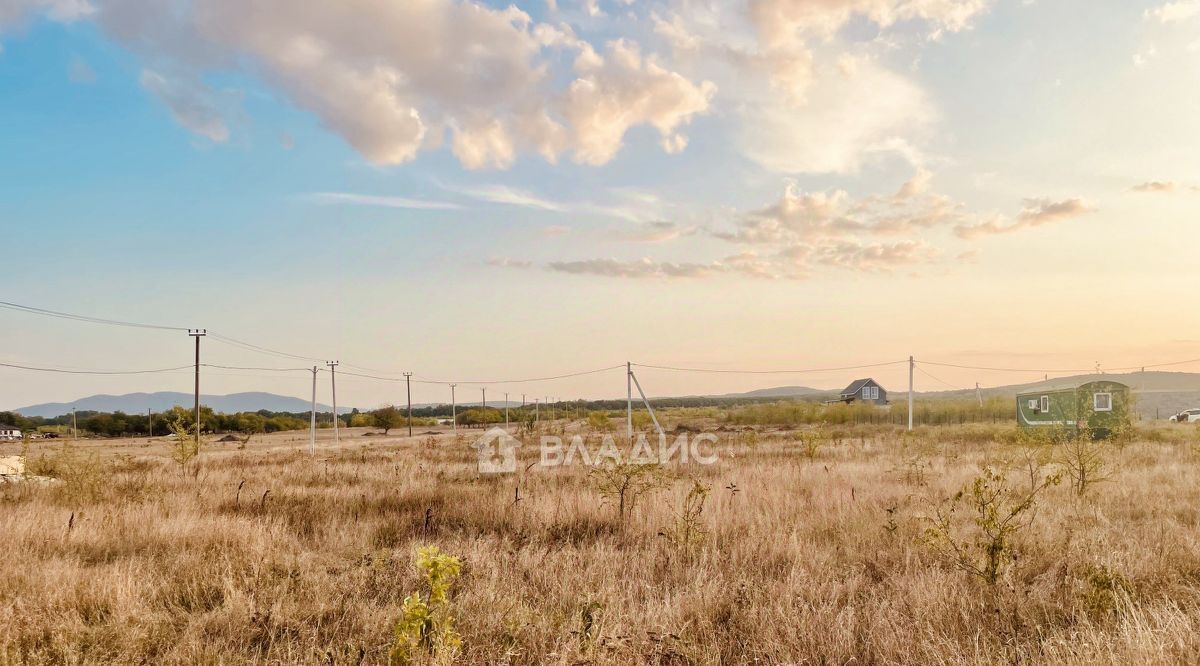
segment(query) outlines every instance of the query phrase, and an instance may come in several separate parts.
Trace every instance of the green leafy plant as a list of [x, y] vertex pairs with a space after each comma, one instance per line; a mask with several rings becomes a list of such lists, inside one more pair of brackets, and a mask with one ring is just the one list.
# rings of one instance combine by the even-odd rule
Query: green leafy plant
[[608, 432], [613, 430], [613, 424], [607, 413], [603, 412], [590, 412], [587, 417], [587, 424], [590, 429], [597, 432]]
[[189, 463], [199, 455], [201, 445], [197, 434], [193, 434], [191, 426], [180, 419], [174, 419], [167, 422], [168, 427], [174, 435], [171, 452], [172, 459], [179, 465], [181, 472], [185, 471]]
[[394, 640], [388, 661], [393, 664], [411, 664], [421, 655], [427, 655], [436, 663], [451, 663], [461, 645], [461, 638], [454, 628], [455, 619], [449, 593], [461, 572], [462, 563], [459, 558], [443, 553], [435, 545], [418, 549], [416, 567], [424, 574], [428, 592], [424, 598], [419, 590], [403, 600], [403, 615], [394, 628]]
[[[1047, 475], [1035, 487], [1017, 492], [1010, 488], [1004, 475], [987, 466], [977, 478], [953, 496], [938, 503], [933, 516], [926, 518], [930, 524], [923, 534], [924, 542], [958, 568], [977, 577], [989, 585], [995, 585], [1014, 559], [1013, 542], [1018, 533], [1030, 525], [1034, 517], [1038, 495], [1061, 481], [1061, 475]], [[969, 522], [959, 520], [958, 515], [963, 509], [970, 514]]]
[[618, 519], [623, 522], [632, 512], [638, 500], [648, 493], [662, 488], [666, 481], [665, 474], [662, 465], [657, 462], [621, 462], [610, 460], [605, 464], [595, 467], [589, 473], [597, 492], [606, 500], [615, 502]]

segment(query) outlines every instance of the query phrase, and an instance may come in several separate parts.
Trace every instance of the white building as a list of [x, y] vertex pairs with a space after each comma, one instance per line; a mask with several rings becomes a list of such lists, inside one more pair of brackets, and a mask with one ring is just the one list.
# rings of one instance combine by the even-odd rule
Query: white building
[[17, 427], [5, 425], [0, 425], [0, 441], [19, 441], [23, 439], [22, 433]]

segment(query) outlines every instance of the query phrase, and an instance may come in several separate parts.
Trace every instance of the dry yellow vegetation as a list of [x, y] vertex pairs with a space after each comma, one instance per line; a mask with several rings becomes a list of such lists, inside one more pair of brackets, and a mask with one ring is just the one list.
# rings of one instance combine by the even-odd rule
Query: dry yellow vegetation
[[416, 658], [470, 664], [916, 664], [953, 663], [1125, 664], [1200, 663], [1200, 470], [1194, 430], [1146, 431], [1133, 444], [1105, 446], [1106, 477], [1081, 495], [1068, 483], [1046, 485], [1014, 522], [994, 585], [974, 574], [930, 532], [960, 489], [968, 489], [944, 525], [967, 561], [984, 552], [970, 490], [976, 478], [999, 484], [999, 515], [1059, 468], [1054, 448], [1023, 445], [1006, 426], [928, 428], [908, 436], [890, 427], [823, 429], [815, 437], [785, 430], [724, 433], [715, 466], [669, 466], [669, 477], [634, 505], [623, 522], [584, 468], [528, 469], [508, 476], [480, 476], [468, 439], [449, 436], [368, 438], [349, 432], [338, 449], [325, 441], [311, 459], [303, 435], [283, 433], [238, 445], [210, 445], [182, 472], [166, 443], [135, 440], [81, 443], [64, 457], [62, 443], [41, 443], [30, 453], [31, 467], [64, 478], [60, 485], [0, 484], [0, 663], [387, 663], [408, 596], [420, 593], [427, 575], [415, 566], [418, 548], [432, 546], [460, 560], [444, 613], [453, 615], [454, 652]]

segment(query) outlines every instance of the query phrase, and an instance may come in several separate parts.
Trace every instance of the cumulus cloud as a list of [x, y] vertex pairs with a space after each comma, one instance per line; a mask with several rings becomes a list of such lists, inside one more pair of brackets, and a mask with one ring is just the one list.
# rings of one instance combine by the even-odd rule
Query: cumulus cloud
[[1009, 233], [1075, 218], [1095, 210], [1081, 199], [1075, 198], [1057, 201], [1043, 198], [1025, 199], [1023, 209], [1013, 221], [999, 216], [981, 222], [956, 226], [955, 233], [962, 238], [969, 239], [989, 235]]
[[[422, 151], [445, 145], [467, 169], [507, 169], [527, 151], [553, 162], [565, 153], [586, 164], [601, 164], [613, 158], [631, 128], [646, 124], [660, 131], [662, 148], [676, 153], [688, 144], [680, 128], [707, 110], [715, 88], [708, 82], [694, 83], [641, 51], [633, 42], [617, 41], [601, 56], [566, 24], [538, 23], [516, 5], [496, 9], [479, 0], [295, 2], [291, 0], [193, 0], [184, 3], [153, 0], [0, 0], [0, 26], [37, 11], [65, 21], [93, 14], [108, 33], [141, 55], [147, 63], [146, 87], [158, 89], [182, 125], [209, 138], [224, 141], [229, 131], [215, 117], [196, 108], [210, 92], [201, 84], [209, 73], [241, 72], [256, 76], [310, 113], [372, 163], [389, 165], [411, 161]], [[573, 76], [553, 69], [563, 51], [577, 54]]]
[[1169, 193], [1176, 190], [1176, 183], [1169, 181], [1147, 181], [1134, 186], [1132, 190], [1139, 192], [1156, 193]]
[[229, 137], [229, 131], [213, 91], [201, 81], [170, 77], [155, 71], [146, 69], [141, 72], [140, 81], [143, 88], [157, 96], [169, 109], [174, 120], [189, 130], [210, 140], [219, 143], [227, 141]]
[[935, 35], [943, 31], [955, 32], [968, 28], [973, 20], [989, 8], [991, 0], [750, 0], [750, 13], [755, 26], [768, 45], [777, 47], [811, 38], [830, 38], [854, 19], [860, 17], [884, 28], [902, 21], [923, 21], [929, 25], [931, 33]]
[[686, 146], [686, 137], [677, 130], [694, 116], [706, 112], [717, 88], [706, 80], [696, 85], [684, 77], [661, 66], [655, 58], [643, 58], [638, 45], [623, 39], [610, 42], [604, 57], [590, 52], [576, 60], [576, 69], [579, 77], [571, 83], [566, 93], [564, 113], [573, 131], [575, 160], [583, 163], [600, 164], [608, 162], [620, 148], [625, 134], [634, 125], [648, 124], [659, 130], [663, 149], [671, 153], [678, 152]]
[[823, 72], [811, 85], [806, 103], [798, 107], [783, 99], [744, 108], [743, 116], [742, 144], [747, 155], [766, 168], [780, 173], [846, 173], [858, 171], [867, 155], [890, 153], [912, 157], [911, 145], [905, 137], [921, 132], [931, 125], [936, 115], [924, 92], [915, 84], [868, 59], [844, 59], [840, 65]]
[[1181, 22], [1200, 15], [1200, 0], [1176, 0], [1151, 9], [1147, 9], [1144, 15], [1148, 18], [1154, 18], [1163, 23]]
[[738, 219], [733, 229], [723, 229], [713, 232], [716, 237], [733, 242], [786, 244], [857, 235], [896, 235], [959, 223], [967, 219], [963, 206], [940, 194], [929, 192], [931, 173], [921, 170], [892, 196], [871, 195], [856, 200], [843, 190], [809, 192], [801, 190], [796, 183], [789, 183], [779, 200], [765, 207], [747, 212]]

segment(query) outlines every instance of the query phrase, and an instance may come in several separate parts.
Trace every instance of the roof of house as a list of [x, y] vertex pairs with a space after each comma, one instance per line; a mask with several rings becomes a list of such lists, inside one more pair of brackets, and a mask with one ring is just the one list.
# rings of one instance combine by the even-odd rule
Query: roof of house
[[1120, 382], [1104, 379], [1098, 379], [1094, 378], [1083, 382], [1075, 381], [1053, 382], [1047, 383], [1028, 389], [1017, 394], [1017, 398], [1023, 398], [1027, 396], [1036, 395], [1058, 393], [1073, 392], [1093, 384], [1103, 384], [1110, 388], [1114, 387], [1129, 390], [1129, 386]]
[[21, 430], [15, 426], [10, 425], [0, 424], [0, 430]]
[[850, 384], [847, 388], [842, 391], [840, 395], [845, 396], [853, 395], [861, 391], [862, 387], [870, 383], [879, 384], [870, 378], [865, 378], [856, 380]]

